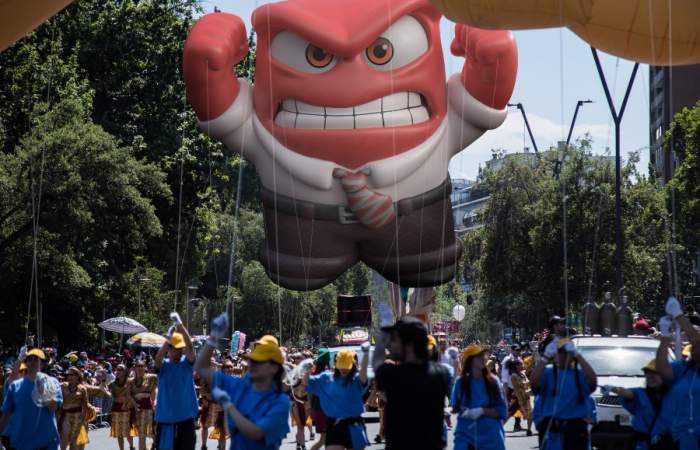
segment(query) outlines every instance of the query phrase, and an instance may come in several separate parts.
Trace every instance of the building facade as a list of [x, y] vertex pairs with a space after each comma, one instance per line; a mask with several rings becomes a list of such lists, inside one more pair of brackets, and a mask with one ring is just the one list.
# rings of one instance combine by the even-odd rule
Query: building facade
[[672, 178], [674, 170], [678, 163], [676, 156], [671, 149], [664, 149], [663, 142], [664, 134], [669, 128], [675, 114], [684, 108], [694, 106], [700, 98], [700, 65], [670, 67], [650, 66], [649, 82], [650, 118], [650, 160], [659, 181], [664, 184]]

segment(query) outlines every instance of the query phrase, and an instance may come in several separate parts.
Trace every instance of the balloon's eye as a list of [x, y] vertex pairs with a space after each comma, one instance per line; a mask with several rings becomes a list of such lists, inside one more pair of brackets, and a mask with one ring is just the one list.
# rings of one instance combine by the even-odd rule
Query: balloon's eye
[[379, 37], [366, 51], [367, 58], [370, 62], [376, 65], [384, 65], [393, 59], [394, 49], [392, 44], [387, 38]]
[[313, 44], [309, 44], [306, 49], [306, 58], [309, 64], [316, 68], [324, 68], [328, 66], [333, 60], [333, 55], [327, 52], [323, 49], [315, 46]]

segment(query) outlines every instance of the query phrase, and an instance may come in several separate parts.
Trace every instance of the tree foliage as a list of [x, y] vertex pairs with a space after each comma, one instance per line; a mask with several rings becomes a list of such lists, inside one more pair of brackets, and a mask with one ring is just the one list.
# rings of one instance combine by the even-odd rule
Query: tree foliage
[[[465, 267], [477, 290], [479, 301], [486, 303], [485, 312], [491, 320], [508, 326], [532, 331], [543, 328], [547, 317], [552, 314], [564, 314], [562, 223], [562, 182], [565, 186], [567, 207], [567, 254], [569, 313], [578, 312], [586, 299], [599, 300], [604, 292], [612, 289], [611, 281], [615, 280], [614, 185], [614, 162], [609, 158], [592, 155], [590, 141], [585, 139], [566, 151], [564, 169], [558, 178], [553, 171], [556, 153], [548, 152], [540, 163], [507, 158], [503, 169], [485, 173], [481, 183], [492, 195], [481, 215], [483, 226], [465, 236]], [[634, 156], [623, 166], [623, 232], [625, 239], [624, 275], [627, 293], [633, 306], [647, 313], [655, 312], [653, 306], [661, 298], [664, 266], [664, 252], [668, 243], [665, 225], [666, 215], [663, 196], [652, 182], [636, 172]]]

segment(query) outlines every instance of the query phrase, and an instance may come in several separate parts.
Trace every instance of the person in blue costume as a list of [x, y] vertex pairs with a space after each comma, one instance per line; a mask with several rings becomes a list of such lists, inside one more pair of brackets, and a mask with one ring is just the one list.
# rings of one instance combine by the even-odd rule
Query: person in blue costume
[[635, 450], [662, 450], [675, 448], [670, 438], [668, 418], [661, 415], [668, 415], [668, 406], [670, 398], [667, 394], [667, 389], [664, 385], [663, 379], [656, 369], [656, 361], [652, 360], [642, 369], [646, 379], [646, 387], [627, 389], [621, 387], [603, 386], [604, 395], [611, 391], [621, 397], [623, 407], [633, 415], [632, 426], [634, 430], [633, 443]]
[[503, 422], [507, 416], [507, 407], [500, 382], [486, 367], [486, 349], [478, 345], [469, 345], [462, 354], [462, 375], [455, 382], [450, 400], [450, 405], [454, 413], [459, 415], [454, 437], [454, 450], [505, 450], [505, 437]]
[[155, 445], [160, 450], [194, 450], [196, 443], [194, 419], [198, 416], [198, 406], [194, 382], [193, 366], [195, 359], [194, 349], [188, 332], [177, 313], [172, 313], [171, 318], [173, 325], [168, 333], [168, 337], [156, 354], [154, 359], [158, 382], [155, 413], [156, 428]]
[[[666, 383], [670, 386], [668, 394], [670, 405], [668, 409], [668, 413], [662, 412], [662, 416], [670, 422], [671, 434], [676, 446], [681, 450], [700, 450], [700, 368], [697, 363], [700, 359], [700, 336], [683, 312], [680, 304], [676, 298], [672, 297], [667, 301], [665, 309], [668, 316], [661, 319], [659, 326], [662, 337], [656, 356], [656, 369]], [[669, 348], [673, 341], [671, 327], [673, 320], [678, 324], [692, 346], [690, 359], [669, 363], [668, 354]]]
[[231, 438], [231, 449], [242, 450], [277, 450], [290, 429], [288, 422], [290, 407], [289, 396], [283, 391], [284, 359], [276, 339], [269, 335], [255, 342], [253, 350], [243, 356], [249, 361], [248, 372], [242, 379], [210, 368], [212, 352], [218, 345], [218, 340], [226, 334], [228, 322], [225, 312], [212, 322], [210, 335], [205, 346], [200, 351], [195, 366], [196, 371], [202, 379], [212, 387], [212, 397], [220, 404], [227, 415], [229, 431]]
[[[597, 377], [591, 366], [577, 350], [573, 342], [568, 338], [555, 337], [545, 348], [544, 355], [538, 359], [531, 375], [532, 389], [536, 396], [536, 425], [540, 438], [540, 448], [544, 450], [590, 450], [589, 424], [593, 419], [590, 404], [591, 392], [597, 387]], [[548, 363], [553, 359], [553, 364]]]
[[334, 372], [327, 371], [317, 375], [308, 376], [307, 392], [319, 397], [321, 406], [328, 419], [325, 446], [326, 450], [362, 449], [370, 445], [361, 415], [364, 411], [364, 404], [363, 397], [368, 385], [367, 373], [369, 361], [369, 351], [370, 345], [367, 341], [361, 346], [362, 352], [362, 358], [359, 371], [355, 360], [357, 355], [351, 350], [341, 350], [336, 354]]
[[14, 381], [9, 387], [2, 406], [2, 419], [0, 419], [0, 432], [4, 431], [6, 426], [12, 447], [16, 450], [33, 450], [37, 449], [58, 450], [59, 446], [59, 435], [57, 427], [56, 412], [61, 406], [63, 402], [62, 391], [58, 380], [40, 372], [42, 362], [46, 359], [44, 353], [41, 349], [36, 348], [27, 352], [24, 347], [16, 366], [17, 371], [21, 360], [26, 366], [26, 372], [25, 376]]

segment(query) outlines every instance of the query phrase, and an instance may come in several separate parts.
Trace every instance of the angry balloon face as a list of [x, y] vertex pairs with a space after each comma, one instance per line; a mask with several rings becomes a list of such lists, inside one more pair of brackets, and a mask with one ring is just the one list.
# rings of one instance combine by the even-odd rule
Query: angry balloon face
[[327, 160], [355, 170], [368, 162], [391, 157], [416, 147], [433, 134], [445, 117], [447, 107], [444, 66], [439, 29], [440, 13], [425, 0], [292, 0], [263, 6], [254, 12], [253, 21], [258, 37], [254, 106], [258, 120], [284, 146], [297, 153], [317, 159]]

